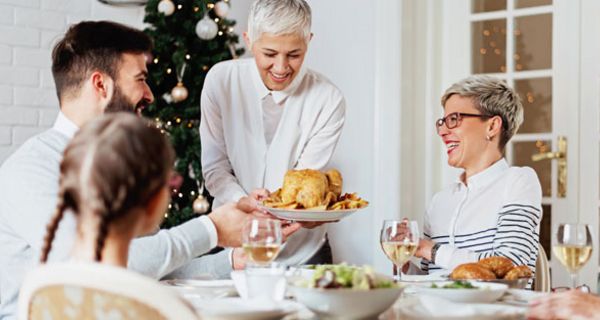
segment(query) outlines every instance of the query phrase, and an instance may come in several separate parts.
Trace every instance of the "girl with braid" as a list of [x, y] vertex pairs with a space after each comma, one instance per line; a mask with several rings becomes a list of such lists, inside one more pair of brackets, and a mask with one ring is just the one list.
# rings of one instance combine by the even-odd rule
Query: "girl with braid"
[[77, 219], [77, 231], [75, 244], [71, 252], [71, 259], [75, 261], [93, 261], [116, 266], [126, 267], [130, 242], [136, 237], [147, 234], [156, 230], [161, 221], [170, 199], [168, 180], [174, 160], [174, 153], [166, 137], [148, 122], [131, 114], [119, 112], [103, 116], [91, 122], [78, 131], [65, 150], [63, 159], [60, 166], [59, 193], [56, 211], [48, 226], [41, 257], [42, 264], [47, 261], [56, 231], [65, 213], [72, 212]]

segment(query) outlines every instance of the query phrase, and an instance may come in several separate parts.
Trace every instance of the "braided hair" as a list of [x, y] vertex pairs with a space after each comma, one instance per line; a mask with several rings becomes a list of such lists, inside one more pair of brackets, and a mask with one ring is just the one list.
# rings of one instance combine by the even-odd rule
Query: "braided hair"
[[118, 112], [105, 115], [85, 125], [75, 136], [65, 150], [63, 159], [60, 166], [59, 191], [55, 213], [48, 225], [41, 256], [41, 263], [47, 262], [54, 237], [59, 224], [66, 210], [72, 211], [77, 218], [78, 228], [83, 223], [97, 223], [95, 251], [95, 261], [102, 261], [102, 253], [105, 241], [112, 223], [128, 215], [133, 209], [145, 206], [167, 182], [169, 173], [174, 161], [174, 153], [167, 138], [148, 121], [139, 118], [131, 113]]

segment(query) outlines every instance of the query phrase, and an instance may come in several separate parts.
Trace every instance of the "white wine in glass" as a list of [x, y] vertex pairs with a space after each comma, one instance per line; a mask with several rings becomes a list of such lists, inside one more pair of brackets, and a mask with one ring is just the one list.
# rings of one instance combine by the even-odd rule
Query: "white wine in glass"
[[250, 261], [258, 265], [265, 266], [269, 265], [277, 256], [280, 250], [282, 243], [282, 238], [281, 223], [279, 220], [259, 218], [251, 218], [246, 221], [242, 230], [242, 246]]
[[572, 282], [572, 288], [577, 287], [577, 276], [579, 271], [590, 259], [592, 252], [592, 241], [589, 225], [571, 224], [560, 224], [556, 233], [556, 243], [553, 247], [554, 254], [570, 273]]
[[262, 265], [266, 265], [273, 261], [277, 256], [280, 250], [281, 244], [262, 244], [258, 243], [254, 244], [250, 243], [244, 243], [242, 246], [246, 254], [250, 260], [257, 264]]
[[396, 282], [401, 280], [401, 270], [403, 265], [408, 262], [410, 258], [414, 255], [417, 249], [419, 240], [419, 233], [417, 221], [399, 220], [385, 220], [381, 229], [380, 242], [383, 250], [386, 255], [398, 269], [399, 271], [395, 278]]

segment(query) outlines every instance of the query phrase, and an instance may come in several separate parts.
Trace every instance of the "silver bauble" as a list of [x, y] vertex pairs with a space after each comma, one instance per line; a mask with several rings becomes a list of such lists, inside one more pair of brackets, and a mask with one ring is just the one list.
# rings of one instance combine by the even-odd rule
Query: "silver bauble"
[[209, 211], [210, 205], [208, 201], [203, 195], [200, 195], [194, 200], [193, 205], [193, 211], [198, 214], [203, 214]]
[[224, 1], [220, 1], [216, 3], [214, 7], [214, 10], [217, 16], [218, 16], [221, 18], [225, 18], [227, 15], [229, 11], [230, 7], [228, 3]]
[[218, 31], [218, 25], [211, 19], [206, 15], [203, 19], [202, 19], [196, 24], [195, 31], [198, 37], [203, 40], [212, 40], [217, 35]]
[[165, 16], [169, 16], [173, 14], [175, 10], [175, 6], [173, 2], [170, 0], [161, 0], [159, 3], [157, 8], [158, 12], [163, 13]]
[[188, 91], [186, 87], [184, 86], [182, 82], [178, 82], [176, 86], [171, 90], [171, 97], [173, 101], [177, 103], [182, 101], [186, 99], [188, 96]]

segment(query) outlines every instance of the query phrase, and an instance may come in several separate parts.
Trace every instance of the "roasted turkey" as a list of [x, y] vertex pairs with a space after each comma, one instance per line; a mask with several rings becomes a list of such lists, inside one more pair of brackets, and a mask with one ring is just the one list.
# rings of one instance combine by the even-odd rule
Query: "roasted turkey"
[[342, 177], [338, 170], [332, 169], [325, 173], [315, 170], [305, 169], [303, 170], [289, 170], [285, 175], [283, 185], [281, 191], [281, 199], [283, 203], [295, 202], [307, 209], [312, 208], [325, 206], [325, 208], [331, 203], [336, 201], [341, 194], [342, 188]]

